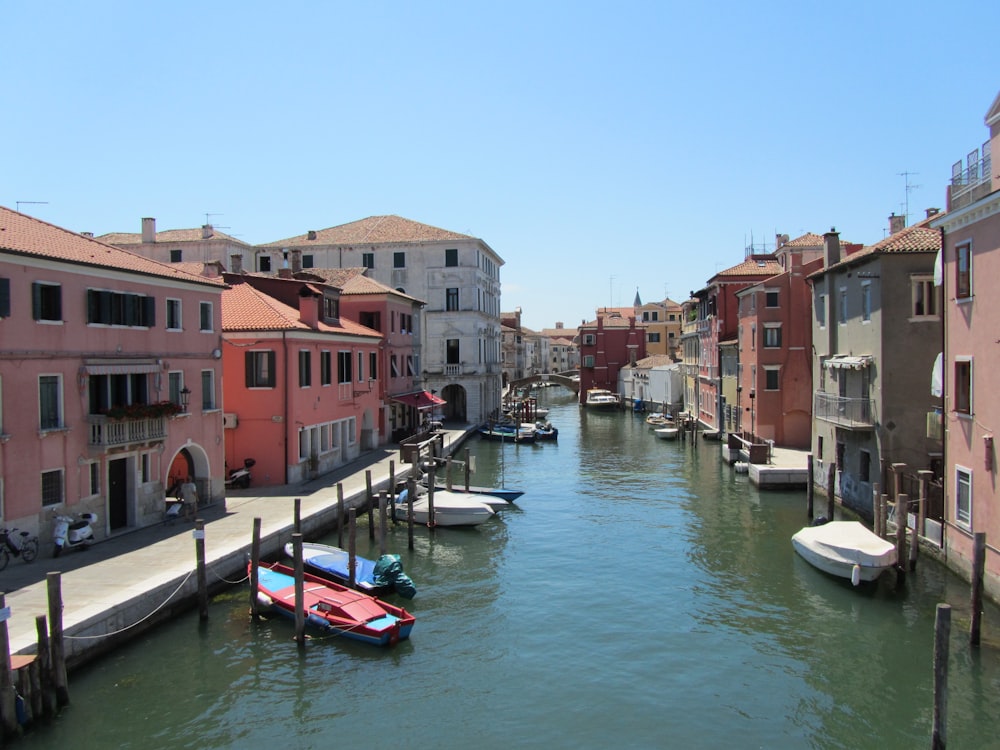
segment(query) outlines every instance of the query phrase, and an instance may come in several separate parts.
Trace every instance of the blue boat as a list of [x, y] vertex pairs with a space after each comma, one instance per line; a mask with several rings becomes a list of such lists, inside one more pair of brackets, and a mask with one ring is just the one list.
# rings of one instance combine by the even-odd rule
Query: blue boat
[[[355, 588], [365, 593], [380, 596], [395, 593], [406, 599], [412, 599], [416, 593], [416, 588], [412, 580], [404, 573], [399, 555], [383, 555], [376, 561], [355, 555]], [[316, 543], [303, 543], [302, 548], [304, 569], [312, 574], [348, 587], [350, 578], [349, 565], [349, 553], [338, 547]], [[294, 555], [293, 544], [288, 542], [285, 546], [285, 553], [291, 559]]]

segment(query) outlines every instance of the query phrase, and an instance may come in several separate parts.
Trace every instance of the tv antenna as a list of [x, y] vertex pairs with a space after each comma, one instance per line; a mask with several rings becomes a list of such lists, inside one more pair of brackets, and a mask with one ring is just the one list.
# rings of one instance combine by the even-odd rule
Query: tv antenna
[[909, 195], [911, 191], [923, 186], [920, 185], [914, 185], [910, 183], [909, 178], [911, 176], [915, 176], [920, 173], [904, 171], [896, 175], [904, 177], [905, 190], [904, 211], [904, 218], [908, 226], [909, 224]]
[[23, 205], [33, 204], [34, 205], [46, 205], [49, 203], [46, 201], [16, 201], [16, 212], [20, 214], [20, 206]]

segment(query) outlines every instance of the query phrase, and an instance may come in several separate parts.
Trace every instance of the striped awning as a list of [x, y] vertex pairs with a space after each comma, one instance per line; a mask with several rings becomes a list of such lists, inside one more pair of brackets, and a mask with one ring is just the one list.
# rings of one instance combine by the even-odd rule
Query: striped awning
[[837, 356], [831, 357], [824, 361], [824, 365], [829, 368], [837, 368], [859, 370], [869, 366], [873, 363], [873, 357], [870, 355], [863, 355], [859, 356]]
[[87, 375], [112, 375], [145, 374], [155, 373], [161, 371], [161, 366], [155, 363], [116, 363], [114, 364], [91, 364], [85, 365], [83, 369]]

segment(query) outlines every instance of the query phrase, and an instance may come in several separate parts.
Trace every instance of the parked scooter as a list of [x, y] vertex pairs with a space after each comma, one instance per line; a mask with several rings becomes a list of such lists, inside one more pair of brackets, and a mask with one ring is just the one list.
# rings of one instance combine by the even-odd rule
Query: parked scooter
[[250, 458], [246, 458], [243, 463], [243, 467], [230, 472], [228, 477], [225, 481], [226, 488], [236, 488], [245, 489], [249, 487], [251, 479], [251, 474], [250, 470], [256, 463], [254, 459]]
[[70, 549], [75, 548], [85, 549], [92, 543], [94, 536], [92, 525], [97, 522], [97, 515], [93, 513], [85, 513], [80, 515], [80, 520], [74, 520], [73, 516], [63, 515], [57, 515], [54, 520], [53, 534], [54, 550], [53, 556], [58, 557], [64, 548]]

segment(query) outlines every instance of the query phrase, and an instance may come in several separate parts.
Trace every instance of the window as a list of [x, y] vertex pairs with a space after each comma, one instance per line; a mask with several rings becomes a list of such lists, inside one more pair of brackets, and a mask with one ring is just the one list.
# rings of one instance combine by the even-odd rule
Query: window
[[954, 366], [954, 410], [960, 413], [971, 414], [971, 398], [972, 360], [967, 358], [956, 359]]
[[822, 294], [817, 296], [816, 313], [816, 318], [819, 328], [825, 328], [826, 324], [826, 313], [827, 295]]
[[214, 370], [201, 370], [202, 407], [202, 411], [208, 411], [216, 408], [215, 395], [215, 374]]
[[393, 257], [393, 267], [398, 269], [399, 268], [405, 268], [405, 252], [394, 252]]
[[364, 353], [360, 351], [357, 354], [357, 379], [358, 383], [363, 382], [364, 378], [363, 372], [364, 358]]
[[39, 425], [41, 430], [48, 430], [59, 429], [63, 427], [61, 376], [57, 375], [40, 375], [39, 380]]
[[460, 344], [459, 339], [448, 339], [446, 342], [446, 364], [460, 364]]
[[369, 355], [369, 378], [373, 380], [377, 379], [378, 375], [377, 366], [377, 353], [372, 351]]
[[938, 317], [937, 291], [932, 276], [916, 276], [911, 278], [912, 317]]
[[155, 323], [155, 297], [101, 290], [87, 289], [87, 323], [139, 327], [152, 327]]
[[10, 280], [4, 277], [0, 277], [0, 318], [6, 318], [10, 316]]
[[583, 346], [594, 346], [596, 343], [596, 334], [592, 334], [588, 333], [583, 335]]
[[169, 252], [169, 263], [178, 263], [182, 262], [182, 249], [171, 249]]
[[61, 321], [61, 285], [38, 282], [34, 282], [32, 286], [33, 319], [37, 321]]
[[582, 366], [585, 368], [594, 368], [595, 364], [595, 355], [586, 355], [582, 357]]
[[269, 351], [253, 351], [245, 353], [245, 387], [250, 388], [275, 388], [275, 352]]
[[367, 269], [375, 269], [375, 254], [371, 252], [367, 252], [362, 254], [362, 266]]
[[302, 257], [302, 268], [305, 269], [314, 267], [314, 256], [311, 254], [304, 254]]
[[846, 288], [842, 288], [839, 293], [839, 323], [842, 325], [846, 325], [848, 318], [848, 294]]
[[971, 297], [971, 243], [964, 243], [956, 246], [956, 299], [967, 299]]
[[333, 321], [339, 319], [339, 299], [335, 297], [327, 295], [324, 295], [323, 301], [324, 311], [324, 318], [328, 321]]
[[63, 471], [60, 469], [50, 471], [42, 472], [41, 477], [41, 495], [43, 507], [60, 504], [63, 500]]
[[320, 352], [320, 364], [321, 386], [329, 386], [332, 382], [332, 360], [331, 351], [325, 350]]
[[408, 355], [406, 358], [406, 375], [411, 377], [415, 374], [414, 359], [412, 355]]
[[968, 529], [971, 528], [972, 493], [971, 470], [956, 466], [955, 511], [955, 519], [957, 524]]
[[395, 378], [399, 377], [398, 359], [396, 354], [392, 354], [390, 358], [390, 363], [391, 377]]
[[84, 486], [82, 489], [85, 496], [95, 496], [100, 494], [100, 463], [93, 461], [87, 463], [83, 478]]
[[258, 258], [258, 269], [260, 272], [269, 273], [271, 270], [271, 257], [268, 255], [259, 255]]
[[148, 484], [151, 480], [151, 455], [148, 451], [140, 455], [140, 476], [142, 484]]
[[360, 312], [358, 315], [358, 322], [362, 325], [373, 330], [381, 332], [382, 331], [381, 322], [381, 315], [379, 311], [373, 311], [371, 312]]
[[445, 266], [450, 267], [458, 266], [458, 250], [453, 248], [454, 249], [445, 249]]
[[181, 399], [181, 392], [184, 387], [183, 378], [183, 372], [177, 371], [168, 373], [168, 398], [171, 402], [180, 406], [182, 402]]
[[311, 386], [311, 352], [308, 350], [300, 350], [298, 356], [299, 384], [299, 388], [306, 388]]
[[869, 451], [861, 450], [859, 453], [860, 464], [859, 469], [859, 480], [866, 483], [870, 481], [871, 455]]
[[765, 390], [779, 390], [779, 368], [765, 367]]
[[181, 330], [182, 321], [181, 318], [181, 301], [178, 299], [166, 299], [166, 326], [167, 330]]
[[661, 339], [661, 336], [659, 332], [652, 332], [647, 334], [647, 341], [650, 343], [659, 343]]
[[866, 282], [862, 284], [861, 291], [861, 298], [862, 321], [867, 322], [871, 320], [871, 282]]
[[766, 307], [771, 308], [775, 308], [779, 307], [779, 291], [765, 291], [765, 301]]
[[756, 334], [757, 329], [756, 325], [751, 325], [751, 333], [750, 337], [751, 345], [751, 350], [755, 350]]
[[338, 384], [345, 384], [351, 383], [352, 379], [352, 361], [351, 352], [347, 351], [338, 351]]
[[765, 325], [764, 334], [764, 344], [765, 348], [779, 348], [782, 344], [782, 330], [780, 325]]
[[823, 458], [824, 439], [822, 436], [818, 436], [817, 441], [817, 457], [820, 462]]
[[458, 311], [459, 307], [459, 292], [458, 288], [448, 288], [446, 291], [446, 311]]
[[200, 332], [209, 332], [213, 331], [213, 306], [211, 302], [204, 302], [200, 302]]

